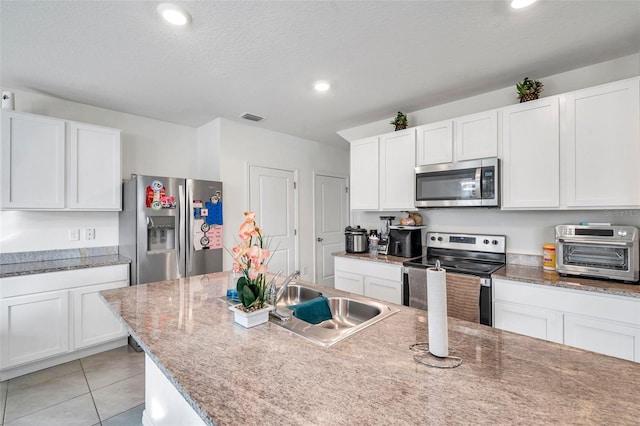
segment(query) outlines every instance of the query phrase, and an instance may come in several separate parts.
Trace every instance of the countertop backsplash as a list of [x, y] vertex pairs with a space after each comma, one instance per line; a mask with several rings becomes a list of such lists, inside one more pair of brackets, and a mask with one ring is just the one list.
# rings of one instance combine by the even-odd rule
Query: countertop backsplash
[[72, 249], [47, 250], [41, 251], [16, 252], [12, 253], [0, 253], [0, 264], [9, 264], [29, 262], [47, 261], [98, 256], [116, 255], [119, 253], [118, 246], [108, 246], [104, 247], [92, 247]]

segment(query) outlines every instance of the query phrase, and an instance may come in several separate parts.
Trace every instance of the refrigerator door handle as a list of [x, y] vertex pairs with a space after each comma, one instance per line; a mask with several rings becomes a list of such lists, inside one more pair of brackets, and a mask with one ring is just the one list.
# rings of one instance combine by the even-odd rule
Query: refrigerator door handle
[[180, 232], [176, 233], [178, 252], [176, 258], [177, 258], [178, 274], [182, 277], [186, 276], [185, 273], [185, 264], [182, 260], [184, 251], [183, 242], [186, 236], [185, 220], [183, 212], [186, 212], [186, 207], [184, 203], [184, 188], [182, 185], [178, 185], [178, 199], [179, 199], [177, 212]]

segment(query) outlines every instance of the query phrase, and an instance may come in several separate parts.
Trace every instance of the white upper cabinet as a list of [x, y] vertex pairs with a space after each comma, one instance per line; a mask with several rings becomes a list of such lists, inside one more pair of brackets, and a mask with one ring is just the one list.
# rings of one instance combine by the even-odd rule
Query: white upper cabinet
[[498, 153], [498, 138], [497, 109], [425, 125], [417, 127], [416, 145], [417, 155], [416, 165], [425, 165], [446, 163], [492, 157], [496, 157]]
[[42, 209], [62, 209], [65, 205], [65, 121], [36, 115], [2, 110], [2, 134], [1, 155], [2, 159], [1, 186], [2, 191], [1, 204], [2, 208], [17, 209], [27, 208]]
[[453, 162], [453, 120], [447, 120], [416, 127], [416, 150], [417, 152], [416, 165], [426, 165]]
[[26, 113], [2, 110], [2, 164], [1, 183], [2, 191], [1, 208], [9, 210], [121, 210], [121, 143], [119, 130], [89, 125]]
[[415, 170], [416, 146], [415, 129], [412, 128], [387, 134], [380, 136], [380, 210], [403, 210], [415, 208]]
[[502, 208], [558, 208], [560, 204], [559, 189], [560, 185], [559, 138], [559, 97], [551, 97], [523, 103], [502, 109]]
[[636, 78], [595, 87], [566, 94], [565, 129], [563, 136], [563, 164], [566, 168], [567, 206], [571, 208], [590, 207], [640, 207], [640, 80]]
[[68, 175], [69, 182], [68, 201], [68, 207], [73, 209], [106, 210], [121, 210], [121, 147], [119, 130], [77, 123], [70, 123]]
[[350, 149], [350, 175], [351, 180], [350, 197], [351, 209], [358, 210], [379, 210], [379, 143], [377, 135], [376, 137], [367, 138], [352, 142]]
[[491, 157], [496, 157], [498, 154], [498, 137], [497, 110], [491, 110], [454, 119], [455, 127], [455, 161], [460, 161]]

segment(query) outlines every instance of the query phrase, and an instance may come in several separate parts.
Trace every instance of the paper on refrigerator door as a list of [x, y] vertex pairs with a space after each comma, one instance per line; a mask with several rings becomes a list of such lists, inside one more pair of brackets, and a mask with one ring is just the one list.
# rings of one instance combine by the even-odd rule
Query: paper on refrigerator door
[[428, 314], [429, 352], [435, 356], [440, 357], [446, 357], [449, 355], [448, 348], [448, 332], [447, 309], [446, 278], [446, 273], [445, 269], [427, 268], [427, 306]]

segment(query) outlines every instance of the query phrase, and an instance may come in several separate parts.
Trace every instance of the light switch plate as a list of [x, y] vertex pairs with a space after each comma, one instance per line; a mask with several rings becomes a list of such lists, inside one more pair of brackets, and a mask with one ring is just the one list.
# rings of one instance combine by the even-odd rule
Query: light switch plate
[[80, 229], [76, 228], [71, 228], [69, 231], [69, 240], [72, 241], [79, 241], [80, 239]]

